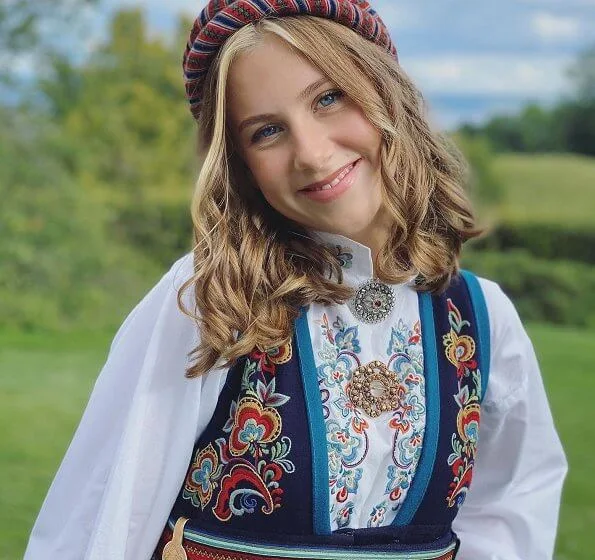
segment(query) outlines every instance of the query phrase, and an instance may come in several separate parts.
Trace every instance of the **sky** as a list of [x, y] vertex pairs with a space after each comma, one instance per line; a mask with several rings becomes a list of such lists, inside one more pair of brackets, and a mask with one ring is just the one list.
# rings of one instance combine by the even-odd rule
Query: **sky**
[[[371, 0], [372, 5], [386, 23], [397, 46], [401, 65], [422, 91], [428, 103], [431, 119], [441, 128], [452, 128], [464, 122], [483, 122], [493, 114], [514, 113], [531, 100], [547, 105], [555, 102], [569, 92], [566, 70], [580, 51], [595, 44], [595, 0], [491, 0], [480, 2], [465, 0]], [[145, 8], [153, 33], [172, 34], [179, 12], [196, 16], [207, 2], [199, 0], [103, 0], [99, 8], [106, 19], [113, 10], [125, 6], [140, 6]]]

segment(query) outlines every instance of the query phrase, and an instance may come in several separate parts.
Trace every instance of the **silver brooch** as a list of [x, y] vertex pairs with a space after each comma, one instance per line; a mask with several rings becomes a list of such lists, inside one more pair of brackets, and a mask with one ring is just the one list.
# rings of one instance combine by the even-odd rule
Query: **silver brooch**
[[365, 323], [377, 323], [382, 321], [389, 315], [393, 308], [395, 303], [395, 296], [392, 288], [376, 279], [370, 279], [359, 287], [355, 295], [349, 302], [349, 307], [354, 316], [361, 321]]

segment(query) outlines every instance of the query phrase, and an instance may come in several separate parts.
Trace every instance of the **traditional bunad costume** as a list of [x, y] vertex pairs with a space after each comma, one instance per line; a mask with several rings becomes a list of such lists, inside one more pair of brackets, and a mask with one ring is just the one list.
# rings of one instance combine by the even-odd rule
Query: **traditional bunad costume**
[[[184, 378], [190, 351], [198, 345], [200, 335], [194, 322], [177, 308], [176, 291], [193, 273], [192, 255], [182, 257], [131, 313], [118, 332], [82, 420], [34, 526], [24, 560], [124, 560], [171, 559], [254, 560], [262, 558], [428, 560], [530, 560], [551, 559], [566, 461], [554, 428], [532, 347], [510, 301], [494, 283], [461, 272], [441, 296], [418, 292], [414, 282], [387, 286], [374, 278], [370, 248], [338, 235], [311, 231], [318, 241], [331, 247], [342, 265], [343, 282], [357, 290], [353, 299], [342, 305], [313, 304], [301, 310], [291, 338], [282, 348], [255, 349], [229, 369], [215, 368], [197, 379]], [[382, 23], [366, 2], [253, 1], [249, 2], [211, 2], [197, 20], [185, 59], [190, 81], [200, 76], [206, 39], [223, 41], [238, 18], [283, 8], [285, 15], [326, 10], [326, 17], [359, 19], [371, 39], [395, 52]], [[194, 307], [187, 291], [185, 305]]]

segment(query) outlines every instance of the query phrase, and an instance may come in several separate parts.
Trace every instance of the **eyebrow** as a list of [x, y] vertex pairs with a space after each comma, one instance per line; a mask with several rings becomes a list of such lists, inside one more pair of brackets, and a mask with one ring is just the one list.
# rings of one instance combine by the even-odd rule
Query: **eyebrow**
[[[324, 84], [331, 81], [327, 77], [323, 77], [309, 85], [297, 96], [297, 101], [304, 101], [309, 97]], [[241, 133], [245, 128], [263, 121], [274, 119], [276, 115], [269, 113], [261, 114], [245, 119], [238, 125], [238, 132]]]

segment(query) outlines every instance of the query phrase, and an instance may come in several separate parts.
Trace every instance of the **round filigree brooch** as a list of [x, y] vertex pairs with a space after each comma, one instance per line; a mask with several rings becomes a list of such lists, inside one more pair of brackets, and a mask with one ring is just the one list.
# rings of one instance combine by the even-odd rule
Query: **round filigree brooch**
[[349, 302], [349, 306], [354, 316], [361, 321], [369, 324], [381, 322], [389, 315], [393, 308], [395, 303], [395, 296], [392, 288], [376, 279], [370, 279], [359, 287], [355, 295]]
[[397, 410], [400, 404], [400, 385], [396, 372], [389, 370], [381, 361], [373, 361], [356, 369], [347, 391], [351, 402], [354, 406], [363, 410], [373, 419], [385, 412]]

